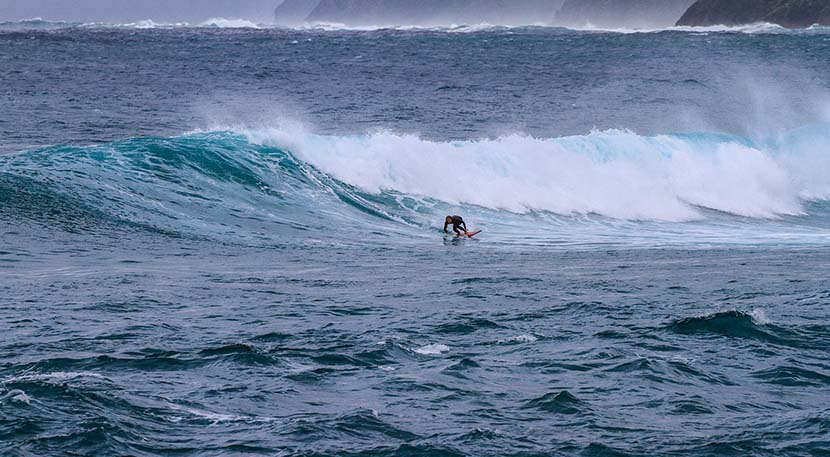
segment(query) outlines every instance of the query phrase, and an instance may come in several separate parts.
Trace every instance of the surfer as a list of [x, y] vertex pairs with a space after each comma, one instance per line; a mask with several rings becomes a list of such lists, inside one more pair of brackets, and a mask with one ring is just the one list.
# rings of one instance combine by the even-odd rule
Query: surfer
[[458, 216], [450, 216], [448, 215], [445, 220], [444, 228], [444, 232], [448, 234], [447, 227], [452, 223], [453, 229], [457, 236], [462, 236], [461, 228], [463, 227], [463, 234], [467, 234], [468, 231], [465, 223], [462, 217]]

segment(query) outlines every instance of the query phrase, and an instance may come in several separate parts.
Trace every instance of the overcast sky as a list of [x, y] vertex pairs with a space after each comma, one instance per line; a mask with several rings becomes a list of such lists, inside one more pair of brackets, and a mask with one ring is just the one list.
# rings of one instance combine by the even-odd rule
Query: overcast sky
[[109, 22], [116, 23], [131, 22], [146, 19], [151, 19], [157, 22], [197, 22], [216, 17], [239, 18], [263, 22], [273, 21], [273, 13], [276, 6], [282, 0], [0, 0], [0, 21], [13, 21], [38, 17], [54, 21], [61, 20], [75, 22]]

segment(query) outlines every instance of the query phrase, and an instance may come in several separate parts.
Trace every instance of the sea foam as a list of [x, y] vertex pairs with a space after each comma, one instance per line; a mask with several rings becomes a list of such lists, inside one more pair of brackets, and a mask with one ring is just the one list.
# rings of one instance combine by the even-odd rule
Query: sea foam
[[620, 129], [559, 138], [539, 138], [515, 134], [494, 139], [442, 142], [426, 140], [416, 135], [385, 132], [348, 136], [330, 136], [274, 131], [246, 132], [251, 140], [283, 148], [332, 177], [370, 193], [393, 192], [435, 199], [451, 204], [466, 204], [516, 213], [549, 212], [564, 215], [595, 214], [617, 219], [677, 222], [703, 219], [707, 209], [748, 218], [770, 219], [804, 214], [804, 201], [830, 198], [830, 160], [824, 152], [830, 144], [830, 126], [821, 125], [765, 141], [715, 134], [697, 134], [644, 136]]

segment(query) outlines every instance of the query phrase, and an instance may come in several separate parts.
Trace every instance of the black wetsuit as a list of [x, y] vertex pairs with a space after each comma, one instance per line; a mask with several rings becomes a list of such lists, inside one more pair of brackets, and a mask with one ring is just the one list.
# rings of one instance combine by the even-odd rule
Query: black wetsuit
[[[452, 216], [452, 220], [453, 230], [458, 236], [462, 234], [461, 228], [463, 227], [463, 233], [467, 232], [466, 224], [460, 216]], [[445, 221], [444, 230], [447, 234], [447, 228], [449, 224]]]

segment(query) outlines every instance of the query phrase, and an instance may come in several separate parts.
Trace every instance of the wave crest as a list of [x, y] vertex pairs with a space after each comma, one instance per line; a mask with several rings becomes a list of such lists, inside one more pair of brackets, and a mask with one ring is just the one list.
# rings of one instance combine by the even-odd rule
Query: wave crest
[[804, 214], [803, 198], [823, 199], [830, 195], [828, 159], [816, 155], [830, 142], [830, 128], [823, 126], [807, 135], [800, 134], [770, 143], [756, 143], [744, 138], [710, 134], [641, 136], [628, 131], [612, 130], [581, 136], [547, 139], [513, 135], [491, 140], [440, 142], [429, 141], [416, 136], [381, 132], [365, 135], [341, 137], [306, 135], [290, 137], [269, 131], [245, 132], [252, 141], [292, 150], [298, 157], [339, 180], [374, 194], [390, 191], [435, 199], [455, 205], [465, 204], [517, 213], [549, 212], [564, 215], [597, 215], [624, 220], [685, 221], [703, 219], [707, 209], [743, 217], [771, 219]]
[[[442, 216], [457, 211], [469, 216], [493, 238], [515, 243], [546, 243], [554, 238], [561, 243], [628, 243], [749, 242], [824, 243], [827, 238], [830, 162], [824, 152], [830, 143], [830, 128], [815, 125], [766, 142], [709, 134], [641, 136], [627, 131], [596, 132], [582, 136], [543, 139], [519, 135], [473, 141], [442, 142], [387, 132], [348, 136], [327, 136], [276, 130], [198, 133], [172, 138], [138, 138], [90, 147], [60, 146], [0, 157], [0, 213], [5, 221], [31, 221], [72, 232], [139, 230], [156, 234], [270, 242], [292, 236], [340, 237], [343, 230], [424, 237], [439, 229]], [[338, 226], [337, 233], [322, 228]]]
[[39, 18], [0, 22], [0, 31], [35, 30], [50, 30], [80, 28], [87, 29], [110, 29], [114, 28], [135, 29], [217, 28], [240, 29], [277, 29], [304, 32], [373, 32], [384, 31], [437, 33], [520, 32], [548, 31], [554, 33], [606, 33], [625, 34], [678, 33], [709, 34], [726, 33], [792, 35], [823, 35], [830, 34], [830, 27], [817, 25], [801, 29], [789, 29], [772, 23], [757, 23], [734, 26], [723, 25], [702, 27], [677, 26], [658, 28], [597, 27], [587, 22], [584, 26], [563, 25], [542, 22], [522, 24], [465, 23], [441, 25], [403, 24], [353, 25], [333, 22], [313, 22], [292, 26], [281, 24], [263, 23], [241, 18], [215, 17], [199, 23], [179, 22], [161, 22], [150, 19], [146, 19], [128, 23], [50, 21]]

